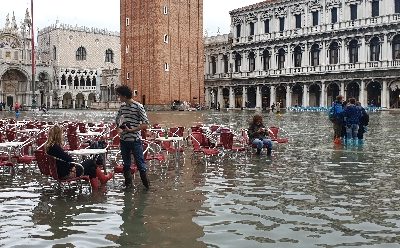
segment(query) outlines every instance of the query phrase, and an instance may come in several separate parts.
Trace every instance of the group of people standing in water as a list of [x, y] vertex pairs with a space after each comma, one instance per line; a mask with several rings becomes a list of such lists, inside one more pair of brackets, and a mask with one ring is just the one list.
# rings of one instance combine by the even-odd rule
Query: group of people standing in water
[[333, 103], [330, 115], [330, 119], [333, 123], [334, 135], [334, 144], [344, 144], [349, 145], [353, 144], [355, 145], [359, 144], [360, 145], [364, 143], [364, 134], [367, 130], [367, 126], [369, 122], [369, 115], [361, 105], [359, 101], [358, 103], [355, 98], [351, 98], [346, 101], [343, 100], [343, 96], [340, 95], [336, 97], [336, 101]]

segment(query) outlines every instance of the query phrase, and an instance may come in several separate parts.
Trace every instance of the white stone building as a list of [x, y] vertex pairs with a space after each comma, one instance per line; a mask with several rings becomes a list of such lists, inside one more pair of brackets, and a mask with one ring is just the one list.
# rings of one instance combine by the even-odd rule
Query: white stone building
[[39, 31], [38, 36], [38, 53], [40, 60], [51, 65], [53, 69], [54, 77], [54, 88], [49, 93], [45, 95], [45, 101], [51, 106], [55, 104], [60, 108], [83, 108], [88, 107], [95, 102], [106, 102], [111, 100], [115, 100], [114, 88], [120, 84], [120, 70], [121, 66], [120, 53], [120, 37], [118, 32], [112, 32], [102, 29], [73, 26], [56, 22], [56, 24], [45, 28]]
[[46, 89], [52, 89], [53, 70], [49, 65], [40, 60], [36, 60], [34, 84], [32, 84], [32, 72], [31, 25], [31, 20], [27, 9], [25, 17], [19, 27], [13, 13], [11, 20], [8, 14], [6, 18], [4, 28], [0, 29], [0, 102], [5, 103], [6, 106], [12, 106], [17, 102], [25, 106], [31, 106], [34, 96], [38, 96]]
[[278, 101], [284, 107], [299, 105], [304, 106], [329, 106], [337, 95], [342, 94], [345, 98], [356, 97], [364, 106], [370, 104], [387, 108], [400, 108], [400, 0], [272, 0], [262, 2], [231, 11], [231, 34], [205, 38], [205, 91], [206, 103], [210, 106], [218, 104], [222, 107], [246, 107], [265, 108]]

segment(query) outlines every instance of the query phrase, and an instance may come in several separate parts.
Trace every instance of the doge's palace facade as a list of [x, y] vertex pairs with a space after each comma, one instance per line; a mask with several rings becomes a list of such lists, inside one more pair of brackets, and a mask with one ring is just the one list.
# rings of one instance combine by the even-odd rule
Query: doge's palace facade
[[266, 108], [273, 104], [280, 103], [281, 107], [298, 106], [329, 106], [338, 94], [342, 94], [345, 98], [354, 97], [364, 105], [368, 104], [388, 108], [399, 108], [400, 88], [400, 0], [325, 0], [299, 1], [273, 0], [248, 6], [231, 11], [231, 34], [221, 35], [205, 38], [205, 99], [208, 106], [233, 107]]
[[48, 64], [52, 67], [54, 76], [54, 84], [49, 93], [44, 95], [45, 100], [51, 107], [66, 108], [84, 108], [88, 107], [95, 102], [106, 102], [115, 100], [115, 87], [120, 85], [120, 70], [121, 66], [120, 51], [120, 37], [118, 32], [114, 32], [103, 29], [91, 28], [57, 23], [39, 30], [38, 35], [38, 46], [37, 50], [40, 61]]

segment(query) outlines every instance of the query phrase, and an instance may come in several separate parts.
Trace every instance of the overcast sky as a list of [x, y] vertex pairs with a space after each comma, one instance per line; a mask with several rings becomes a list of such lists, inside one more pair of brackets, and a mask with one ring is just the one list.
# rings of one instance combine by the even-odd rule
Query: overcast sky
[[[34, 0], [34, 22], [35, 27], [40, 29], [55, 23], [57, 19], [62, 23], [73, 25], [102, 28], [101, 29], [105, 28], [111, 31], [120, 31], [119, 23], [120, 5], [119, 0]], [[242, 7], [262, 1], [263, 0], [204, 0], [204, 29], [207, 30], [208, 35], [216, 35], [219, 27], [221, 33], [228, 33], [230, 29], [230, 22], [229, 11], [238, 8]], [[0, 15], [0, 27], [3, 28], [5, 23], [7, 13], [10, 13], [10, 22], [12, 17], [13, 10], [19, 27], [24, 17], [26, 8], [30, 8], [30, 0], [1, 0]]]

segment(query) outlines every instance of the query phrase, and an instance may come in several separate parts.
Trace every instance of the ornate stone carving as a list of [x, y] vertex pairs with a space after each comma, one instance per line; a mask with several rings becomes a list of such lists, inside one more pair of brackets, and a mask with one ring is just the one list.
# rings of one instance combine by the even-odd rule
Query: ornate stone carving
[[396, 82], [392, 82], [389, 87], [391, 91], [393, 91], [400, 90], [400, 81], [394, 81]]
[[258, 19], [255, 13], [248, 13], [246, 17], [246, 22], [248, 23], [253, 22], [257, 22]]
[[294, 14], [302, 14], [304, 12], [304, 8], [303, 5], [297, 4], [293, 6], [292, 5], [291, 12]]
[[327, 9], [329, 9], [333, 7], [341, 7], [341, 0], [327, 0], [326, 3]]
[[345, 2], [347, 5], [356, 4], [360, 4], [362, 0], [345, 0]]
[[240, 17], [234, 17], [233, 19], [233, 23], [234, 25], [238, 25], [243, 23], [243, 19]]
[[283, 17], [287, 15], [287, 11], [286, 7], [281, 6], [281, 7], [276, 8], [275, 11], [275, 16], [278, 17]]
[[273, 10], [269, 9], [270, 10], [267, 10], [261, 13], [260, 19], [262, 20], [271, 19], [273, 16]]
[[320, 0], [312, 0], [309, 2], [309, 6], [310, 10], [318, 10], [322, 8], [322, 5], [320, 4]]

